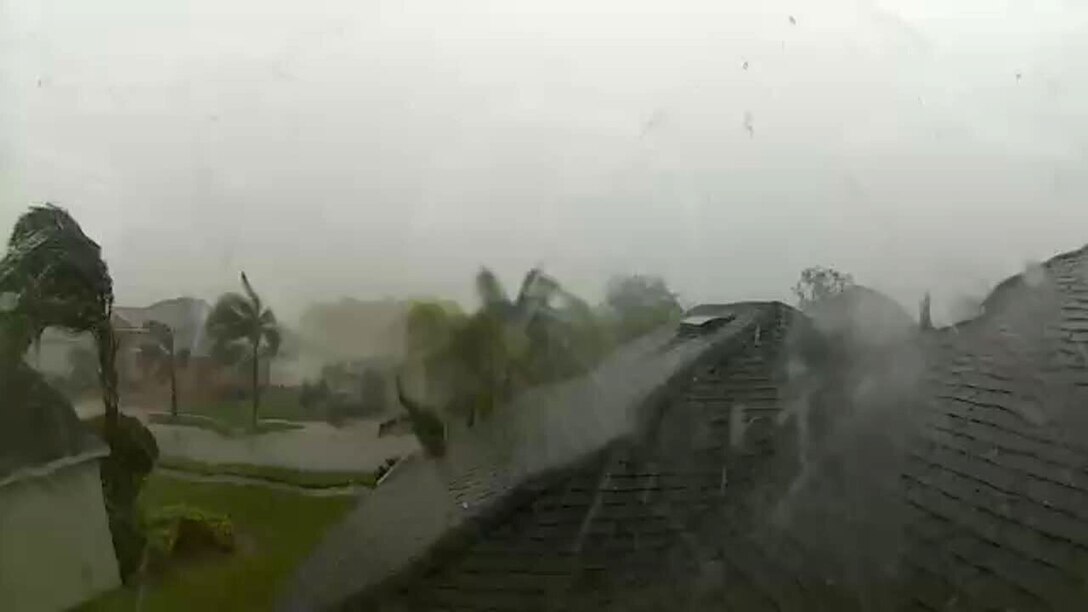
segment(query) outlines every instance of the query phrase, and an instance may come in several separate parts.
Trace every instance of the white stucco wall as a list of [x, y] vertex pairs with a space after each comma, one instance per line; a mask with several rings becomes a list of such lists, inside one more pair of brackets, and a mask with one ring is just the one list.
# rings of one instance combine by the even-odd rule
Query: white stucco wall
[[97, 458], [90, 458], [77, 463], [29, 474], [0, 486], [0, 610], [15, 612], [62, 611], [120, 584], [104, 505]]

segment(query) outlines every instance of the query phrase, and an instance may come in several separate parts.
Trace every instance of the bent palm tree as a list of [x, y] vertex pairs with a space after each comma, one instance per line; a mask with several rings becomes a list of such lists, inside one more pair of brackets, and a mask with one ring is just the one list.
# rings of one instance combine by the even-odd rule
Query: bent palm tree
[[48, 204], [33, 207], [17, 220], [9, 241], [8, 253], [0, 263], [0, 294], [13, 294], [14, 298], [3, 312], [6, 349], [20, 357], [31, 344], [37, 341], [47, 327], [56, 326], [72, 332], [90, 332], [95, 339], [104, 408], [104, 436], [112, 446], [118, 422], [118, 398], [115, 359], [117, 345], [110, 322], [113, 300], [112, 281], [98, 245], [84, 233], [77, 222], [64, 209]]
[[64, 210], [52, 205], [33, 207], [17, 220], [9, 242], [8, 252], [0, 263], [0, 369], [25, 367], [21, 358], [47, 327], [59, 327], [72, 332], [90, 332], [95, 339], [98, 361], [98, 375], [103, 396], [104, 412], [100, 433], [110, 448], [110, 454], [101, 463], [100, 474], [112, 538], [122, 576], [127, 578], [138, 565], [146, 541], [140, 529], [136, 500], [144, 480], [158, 456], [158, 449], [153, 436], [135, 418], [119, 416], [115, 360], [117, 345], [111, 323], [113, 298], [112, 282], [98, 244], [84, 234], [77, 222]]
[[156, 369], [160, 378], [167, 378], [170, 384], [171, 402], [170, 410], [172, 416], [178, 417], [178, 400], [176, 376], [176, 369], [178, 365], [184, 366], [188, 358], [188, 350], [175, 351], [175, 336], [173, 330], [166, 324], [153, 320], [144, 324], [148, 334], [148, 340], [140, 348], [141, 356]]
[[252, 424], [255, 429], [258, 421], [260, 398], [259, 361], [261, 357], [270, 358], [278, 352], [281, 342], [281, 334], [274, 312], [265, 306], [250, 284], [243, 271], [241, 277], [245, 295], [233, 292], [220, 296], [209, 315], [206, 324], [207, 332], [213, 340], [213, 352], [229, 362], [236, 363], [248, 362], [251, 367], [252, 385]]

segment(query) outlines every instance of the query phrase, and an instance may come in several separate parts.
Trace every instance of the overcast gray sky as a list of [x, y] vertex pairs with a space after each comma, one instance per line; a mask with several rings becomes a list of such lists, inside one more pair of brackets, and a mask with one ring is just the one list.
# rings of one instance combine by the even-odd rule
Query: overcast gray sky
[[468, 298], [474, 269], [486, 262], [513, 286], [524, 269], [538, 263], [581, 293], [596, 299], [608, 275], [626, 270], [663, 274], [687, 302], [788, 297], [788, 288], [807, 264], [833, 265], [898, 298], [911, 310], [928, 287], [938, 306], [961, 292], [979, 293], [1031, 260], [1088, 243], [1088, 9], [1073, 1], [965, 0], [654, 1], [516, 0], [474, 1], [0, 0], [0, 227], [4, 233], [27, 203], [49, 200], [67, 206], [105, 249], [121, 304], [139, 304], [183, 294], [209, 297], [234, 285], [240, 268], [289, 316], [312, 299], [432, 294]]

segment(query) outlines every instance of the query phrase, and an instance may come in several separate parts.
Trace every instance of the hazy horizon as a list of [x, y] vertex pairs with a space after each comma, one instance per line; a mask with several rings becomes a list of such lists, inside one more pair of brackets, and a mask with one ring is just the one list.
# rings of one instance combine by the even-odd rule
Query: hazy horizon
[[1087, 120], [1088, 10], [1067, 2], [831, 0], [818, 3], [626, 2], [521, 1], [483, 2], [182, 2], [0, 0], [0, 131], [0, 231], [6, 232], [28, 204], [50, 201], [66, 207], [101, 245], [112, 272], [118, 304], [137, 306], [184, 294], [211, 300], [221, 291], [236, 289], [241, 268], [287, 321], [313, 301], [433, 295], [471, 302], [473, 273], [483, 264], [494, 269], [512, 291], [526, 269], [539, 264], [574, 291], [596, 302], [611, 274], [637, 272], [662, 275], [686, 303], [786, 298], [802, 267], [825, 264], [853, 274], [858, 282], [890, 294], [912, 313], [926, 289], [934, 295], [935, 315], [963, 294], [979, 295], [1032, 261], [1088, 244]]

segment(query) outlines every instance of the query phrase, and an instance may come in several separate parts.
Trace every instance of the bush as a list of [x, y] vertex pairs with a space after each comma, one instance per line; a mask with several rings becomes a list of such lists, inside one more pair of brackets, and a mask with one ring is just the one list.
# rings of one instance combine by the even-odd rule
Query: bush
[[198, 554], [210, 551], [221, 552], [232, 552], [235, 547], [235, 532], [233, 524], [228, 517], [193, 507], [182, 505], [172, 505], [157, 509], [145, 517], [145, 528], [147, 536], [147, 565], [149, 569], [158, 570], [165, 566], [168, 561], [176, 556]]

